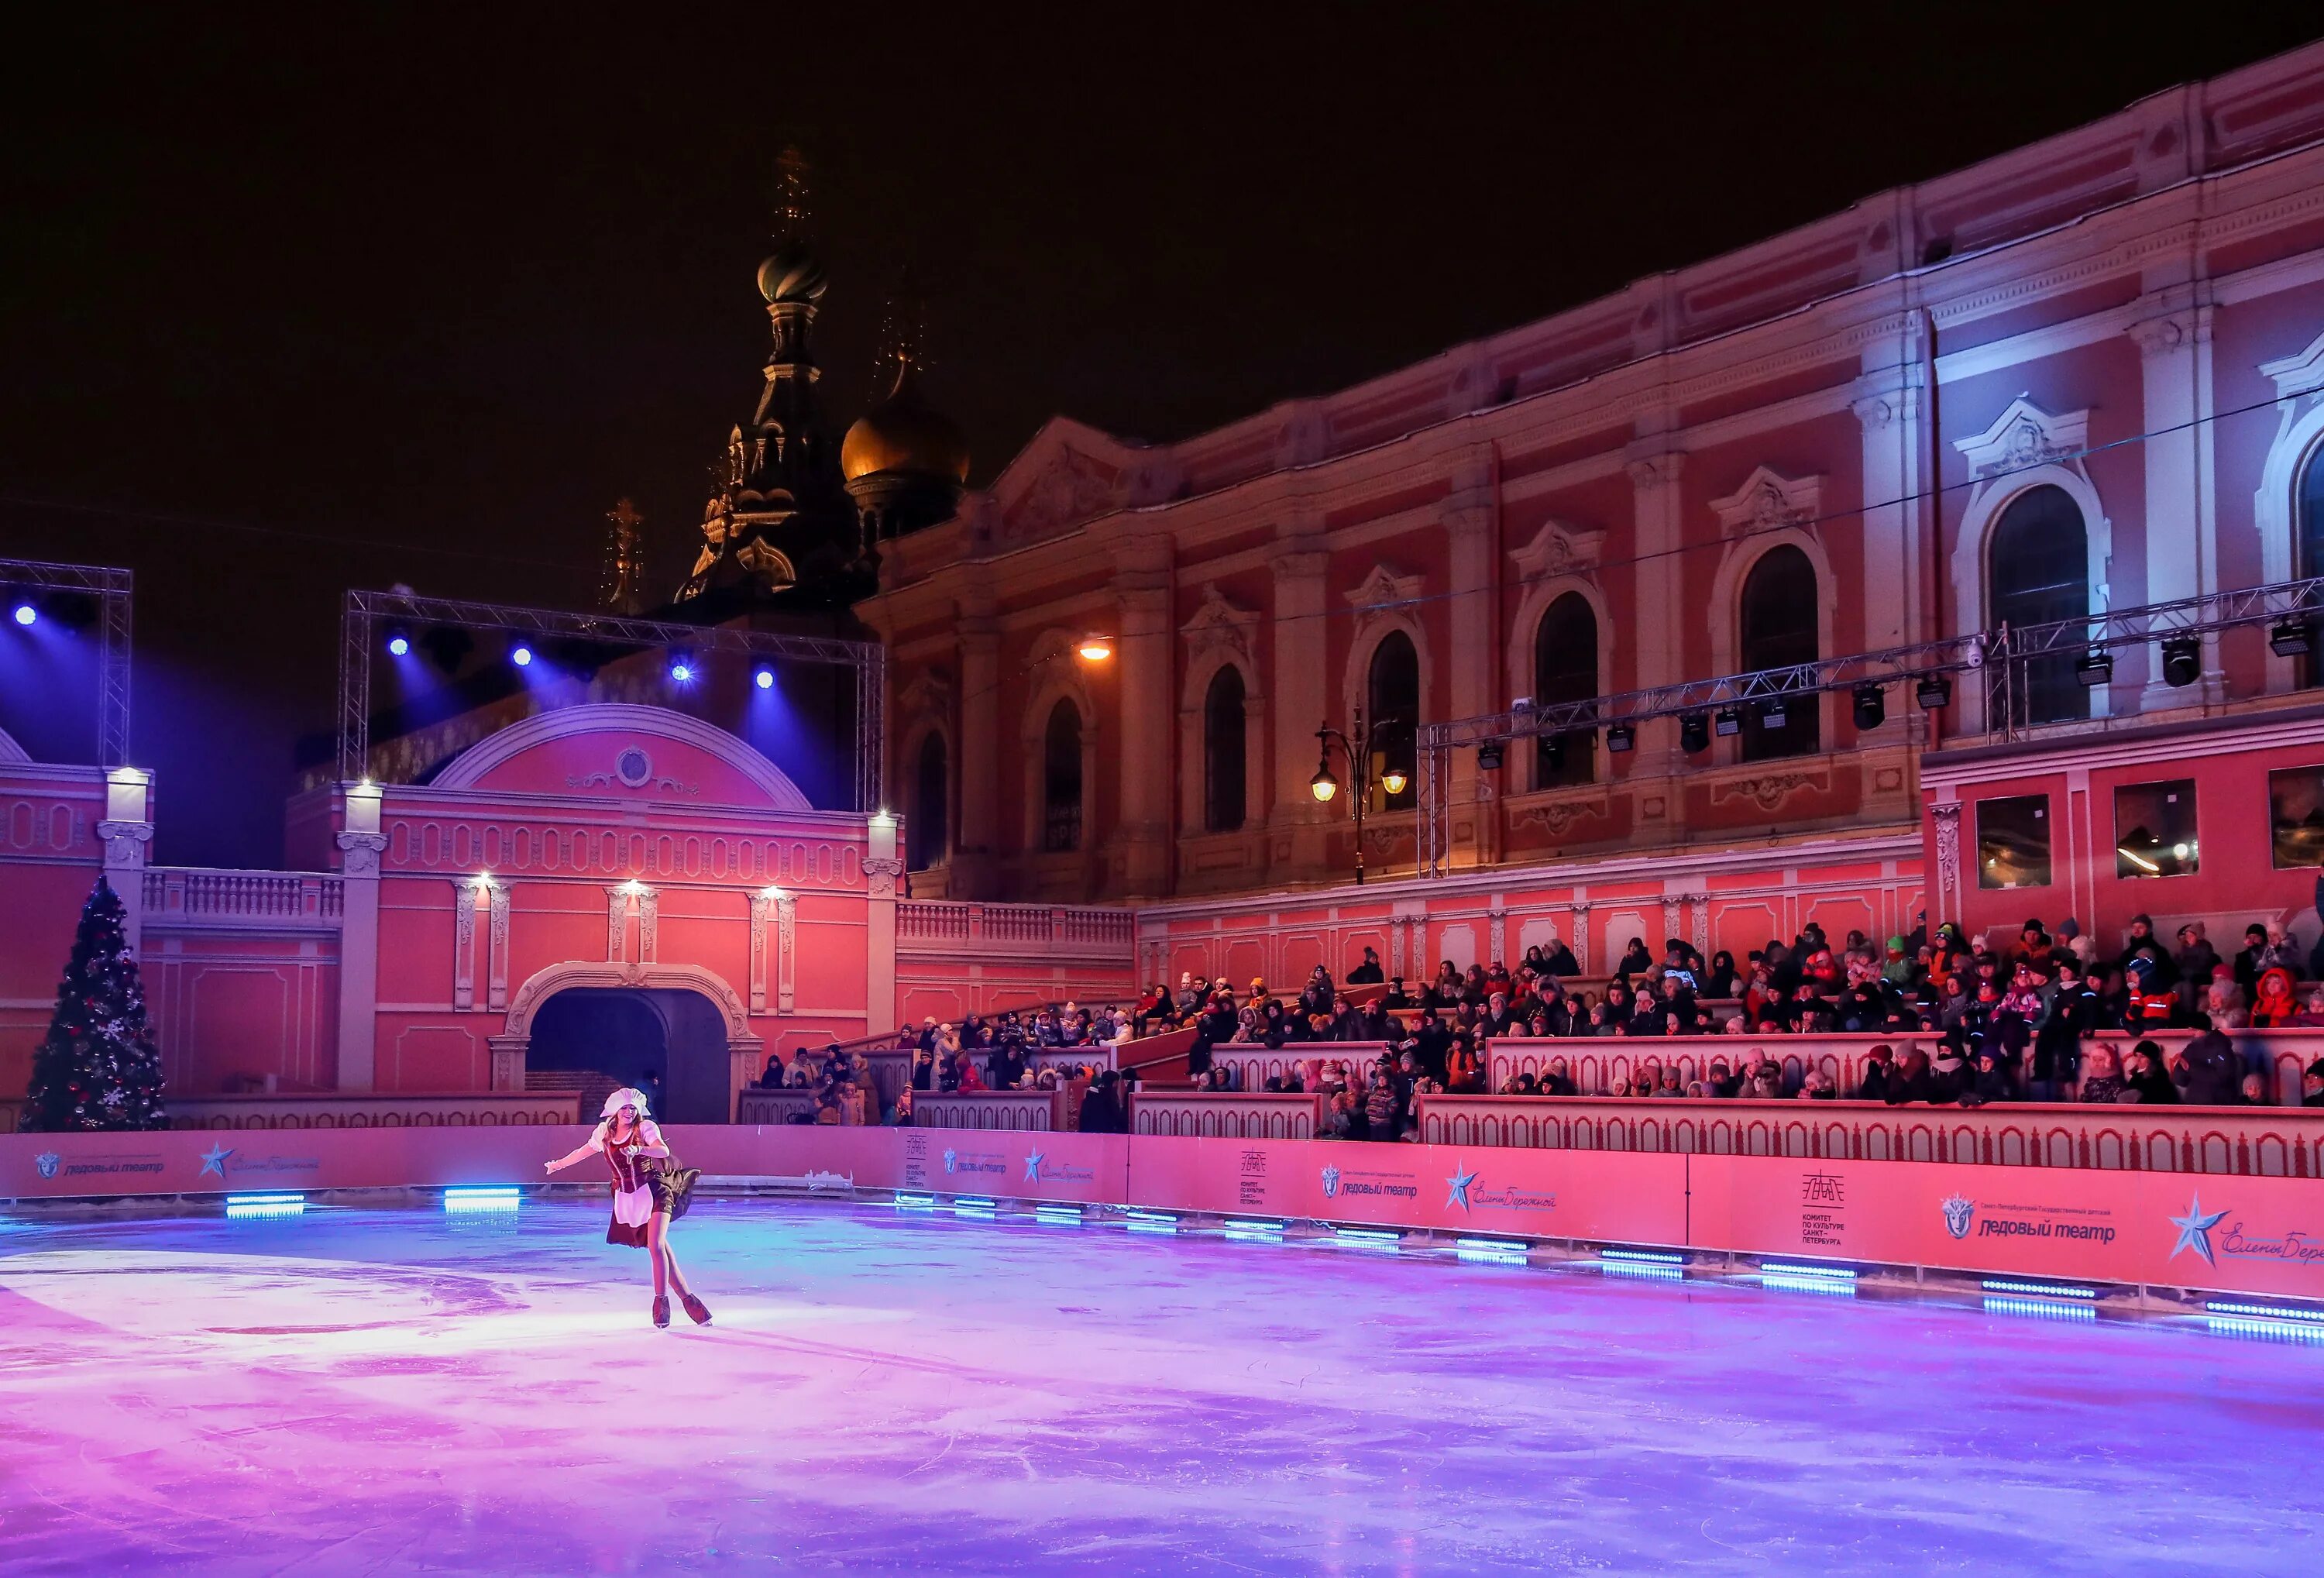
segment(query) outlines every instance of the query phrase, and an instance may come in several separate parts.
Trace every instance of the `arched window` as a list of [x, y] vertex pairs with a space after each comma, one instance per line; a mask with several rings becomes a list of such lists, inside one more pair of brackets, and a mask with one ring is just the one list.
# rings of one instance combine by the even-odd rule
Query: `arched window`
[[[2053, 484], [2028, 488], [2006, 506], [1992, 532], [1987, 551], [1988, 630], [2006, 624], [2015, 630], [2062, 620], [2084, 619], [2090, 614], [2086, 522], [2070, 495]], [[2080, 651], [2079, 644], [2028, 660], [2014, 678], [2009, 697], [2013, 723], [2022, 725], [2089, 717], [2089, 691], [2077, 680], [2073, 668]]]
[[1400, 792], [1391, 795], [1377, 788], [1373, 796], [1376, 807], [1391, 809], [1409, 808], [1416, 803], [1416, 734], [1420, 702], [1417, 653], [1409, 636], [1398, 630], [1386, 636], [1374, 651], [1369, 669], [1366, 715], [1371, 743], [1370, 780], [1375, 786], [1390, 769], [1403, 772], [1405, 783]]
[[914, 765], [914, 789], [907, 831], [907, 863], [908, 870], [922, 871], [943, 863], [948, 849], [948, 767], [945, 743], [942, 734], [932, 728], [923, 740]]
[[1246, 689], [1240, 670], [1231, 662], [1221, 668], [1208, 686], [1204, 708], [1205, 826], [1211, 832], [1238, 831], [1246, 820]]
[[1066, 852], [1079, 849], [1082, 841], [1084, 782], [1083, 775], [1082, 719], [1073, 701], [1061, 698], [1053, 707], [1046, 729], [1043, 755], [1044, 851]]
[[[1579, 592], [1566, 592], [1554, 600], [1539, 623], [1536, 641], [1534, 701], [1539, 706], [1590, 701], [1600, 696], [1599, 630], [1594, 608]], [[1594, 781], [1594, 729], [1581, 729], [1537, 739], [1536, 788], [1583, 784]]]
[[[1739, 653], [1742, 671], [1750, 672], [1817, 661], [1819, 658], [1818, 614], [1820, 593], [1813, 564], [1799, 547], [1785, 542], [1769, 549], [1754, 563], [1744, 582], [1739, 604]], [[1763, 702], [1742, 734], [1742, 756], [1745, 761], [1759, 761], [1813, 752], [1820, 748], [1819, 697], [1812, 692], [1784, 698], [1780, 712], [1783, 721], [1776, 724], [1777, 706]]]
[[[2324, 443], [2320, 443], [2307, 456], [2296, 487], [2294, 503], [2296, 557], [2294, 575], [2302, 579], [2324, 575]], [[2324, 660], [2313, 651], [2300, 661], [2300, 682], [2304, 687], [2324, 683]], [[2311, 643], [2319, 631], [2319, 622], [2310, 621]]]

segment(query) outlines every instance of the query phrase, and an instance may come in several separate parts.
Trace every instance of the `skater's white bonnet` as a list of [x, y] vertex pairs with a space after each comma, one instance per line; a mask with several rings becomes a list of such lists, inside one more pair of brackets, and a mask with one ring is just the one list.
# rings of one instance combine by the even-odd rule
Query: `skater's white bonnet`
[[604, 1119], [612, 1119], [624, 1107], [634, 1107], [640, 1119], [649, 1115], [649, 1100], [642, 1092], [632, 1087], [624, 1087], [614, 1091], [607, 1096], [601, 1115]]

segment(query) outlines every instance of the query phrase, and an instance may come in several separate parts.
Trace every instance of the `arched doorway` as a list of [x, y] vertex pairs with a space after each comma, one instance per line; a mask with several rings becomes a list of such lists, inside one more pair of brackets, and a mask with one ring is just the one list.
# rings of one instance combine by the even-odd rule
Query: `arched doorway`
[[618, 1086], [660, 1087], [659, 1116], [674, 1122], [722, 1122], [731, 1120], [729, 1051], [723, 1017], [715, 1004], [698, 993], [684, 989], [570, 987], [553, 993], [536, 1010], [525, 1058], [527, 1089], [541, 1089], [567, 1083], [558, 1075], [580, 1075], [585, 1120], [593, 1120], [605, 1093]]
[[710, 971], [689, 965], [644, 965], [576, 962], [550, 966], [533, 976], [513, 995], [505, 1033], [493, 1038], [495, 1089], [577, 1090], [583, 1098], [582, 1120], [592, 1122], [607, 1091], [657, 1079], [662, 1086], [659, 1115], [678, 1122], [728, 1122], [733, 1119], [736, 1094], [760, 1073], [763, 1043], [751, 1029], [744, 1009], [730, 985]]

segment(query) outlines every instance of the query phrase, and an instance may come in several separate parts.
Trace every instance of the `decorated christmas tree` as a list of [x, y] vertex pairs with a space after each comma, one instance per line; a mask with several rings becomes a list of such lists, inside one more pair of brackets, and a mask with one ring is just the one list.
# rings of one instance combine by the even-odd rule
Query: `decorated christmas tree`
[[102, 875], [84, 908], [48, 1034], [35, 1053], [24, 1122], [29, 1129], [49, 1131], [154, 1130], [164, 1127], [160, 1058], [147, 1018], [139, 969], [127, 946], [123, 903]]

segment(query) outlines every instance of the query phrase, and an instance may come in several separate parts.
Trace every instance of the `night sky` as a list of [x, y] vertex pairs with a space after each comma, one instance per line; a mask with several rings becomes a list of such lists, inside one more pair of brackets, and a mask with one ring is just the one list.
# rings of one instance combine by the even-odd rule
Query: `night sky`
[[755, 398], [766, 325], [752, 272], [769, 246], [775, 155], [795, 138], [816, 161], [817, 226], [834, 274], [818, 334], [836, 426], [866, 401], [881, 288], [908, 265], [927, 301], [935, 398], [968, 427], [982, 483], [1054, 412], [1134, 437], [1176, 438], [1296, 395], [1319, 393], [2118, 109], [2138, 97], [2292, 47], [2320, 31], [2312, 5], [2206, 6], [2150, 31], [2119, 5], [1767, 8], [1566, 6], [816, 9], [852, 26], [762, 4], [719, 18], [667, 8], [392, 9], [262, 22], [208, 7], [158, 15], [88, 6], [14, 36], [0, 75], [0, 554], [128, 565], [138, 572], [135, 760], [161, 772], [161, 861], [272, 864], [295, 738], [329, 724], [340, 592], [401, 581], [443, 594], [582, 607], [592, 591], [604, 511], [626, 493], [649, 516], [656, 583], [673, 589], [692, 554], [708, 465]]

